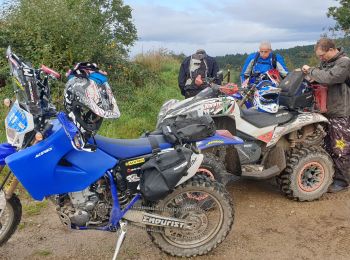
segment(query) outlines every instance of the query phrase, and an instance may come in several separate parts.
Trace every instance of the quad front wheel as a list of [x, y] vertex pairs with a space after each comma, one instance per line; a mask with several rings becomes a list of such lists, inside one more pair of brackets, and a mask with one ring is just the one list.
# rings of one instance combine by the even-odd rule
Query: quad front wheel
[[281, 191], [290, 199], [302, 201], [312, 201], [321, 197], [325, 193], [327, 192], [328, 188], [332, 182], [334, 173], [333, 162], [329, 155], [320, 147], [314, 146], [312, 147], [302, 147], [302, 148], [293, 150], [288, 159], [286, 167], [279, 177], [279, 183]]

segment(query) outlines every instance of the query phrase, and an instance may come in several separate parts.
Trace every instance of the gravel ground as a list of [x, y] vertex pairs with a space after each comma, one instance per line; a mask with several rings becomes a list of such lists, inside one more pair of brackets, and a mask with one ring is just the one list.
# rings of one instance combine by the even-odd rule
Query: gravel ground
[[[276, 187], [268, 182], [258, 182], [243, 180], [230, 185], [228, 189], [234, 199], [236, 212], [234, 227], [224, 242], [206, 256], [191, 258], [195, 259], [299, 259], [350, 259], [350, 190], [337, 194], [326, 194], [322, 199], [312, 202], [297, 202], [291, 201], [281, 195]], [[0, 259], [9, 259], [13, 260], [26, 259], [112, 259], [116, 238], [115, 233], [67, 230], [62, 226], [54, 210], [53, 206], [43, 209], [41, 214], [36, 216], [22, 216], [22, 226], [0, 250]], [[177, 259], [167, 255], [154, 246], [144, 231], [130, 226], [119, 259]]]

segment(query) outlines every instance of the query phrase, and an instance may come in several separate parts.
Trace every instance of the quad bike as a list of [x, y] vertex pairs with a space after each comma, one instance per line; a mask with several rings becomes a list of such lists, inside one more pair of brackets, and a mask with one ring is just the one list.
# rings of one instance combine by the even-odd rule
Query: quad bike
[[[325, 134], [324, 128], [329, 122], [322, 114], [312, 111], [306, 112], [299, 110], [280, 109], [274, 114], [260, 112], [255, 109], [242, 109], [238, 104], [232, 93], [224, 87], [211, 83], [211, 87], [205, 89], [196, 96], [182, 101], [170, 100], [163, 105], [158, 116], [157, 126], [165, 119], [196, 111], [199, 115], [208, 114], [212, 116], [218, 128], [227, 130], [244, 140], [244, 144], [234, 146], [227, 149], [223, 152], [218, 150], [208, 149], [208, 151], [221, 157], [225, 162], [227, 170], [236, 175], [258, 180], [276, 177], [281, 191], [290, 199], [302, 201], [310, 201], [320, 198], [327, 190], [332, 181], [334, 172], [332, 159], [322, 147]], [[254, 87], [247, 93], [254, 94]]]

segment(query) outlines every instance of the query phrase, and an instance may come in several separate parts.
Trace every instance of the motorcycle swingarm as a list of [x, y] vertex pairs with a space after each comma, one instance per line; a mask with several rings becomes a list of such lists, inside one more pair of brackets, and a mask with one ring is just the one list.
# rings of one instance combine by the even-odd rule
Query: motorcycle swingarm
[[162, 216], [157, 214], [152, 214], [147, 212], [136, 210], [130, 210], [126, 212], [126, 213], [123, 217], [123, 219], [128, 220], [128, 221], [137, 223], [150, 226], [167, 227], [174, 228], [187, 229], [191, 229], [191, 225], [195, 223], [188, 221], [176, 218]]

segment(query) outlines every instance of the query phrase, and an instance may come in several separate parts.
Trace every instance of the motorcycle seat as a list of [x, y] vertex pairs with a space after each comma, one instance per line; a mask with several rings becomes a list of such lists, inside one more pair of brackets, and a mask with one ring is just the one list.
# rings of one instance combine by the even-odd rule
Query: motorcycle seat
[[282, 109], [281, 109], [276, 113], [275, 114], [262, 112], [255, 109], [241, 109], [241, 118], [250, 123], [258, 128], [262, 128], [274, 125], [280, 125], [288, 122], [294, 118], [294, 114], [286, 110]]
[[[97, 135], [95, 137], [96, 144], [98, 148], [112, 156], [119, 159], [125, 159], [139, 156], [152, 153], [152, 147], [150, 143], [148, 138], [128, 139], [117, 139], [109, 138]], [[163, 149], [171, 148], [173, 146], [166, 141], [163, 135], [154, 135], [153, 137], [157, 142], [160, 148]]]

